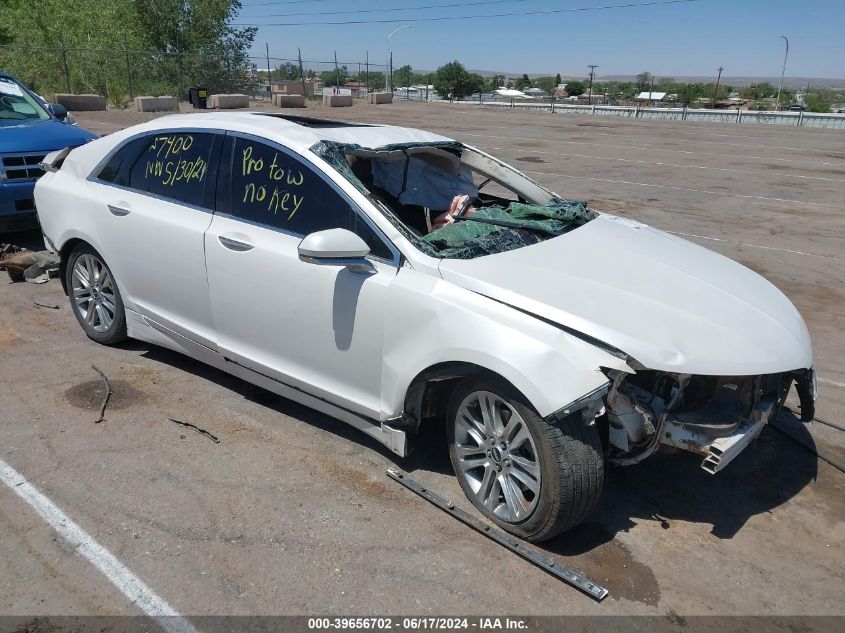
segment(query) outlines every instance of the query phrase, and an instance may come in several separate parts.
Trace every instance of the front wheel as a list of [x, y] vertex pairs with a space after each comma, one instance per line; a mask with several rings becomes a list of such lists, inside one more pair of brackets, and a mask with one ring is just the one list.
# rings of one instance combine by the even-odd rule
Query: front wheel
[[492, 378], [468, 378], [458, 383], [450, 402], [447, 426], [451, 461], [461, 487], [468, 498], [484, 515], [509, 532], [533, 542], [547, 540], [579, 524], [595, 507], [603, 488], [604, 468], [600, 439], [595, 427], [588, 427], [578, 414], [552, 423], [544, 421], [530, 406], [522, 395], [506, 382]]
[[127, 338], [126, 318], [122, 299], [113, 275], [98, 252], [88, 244], [83, 243], [76, 246], [69, 257], [66, 269], [66, 279], [69, 297], [74, 314], [88, 337], [97, 342], [108, 345], [120, 342]]

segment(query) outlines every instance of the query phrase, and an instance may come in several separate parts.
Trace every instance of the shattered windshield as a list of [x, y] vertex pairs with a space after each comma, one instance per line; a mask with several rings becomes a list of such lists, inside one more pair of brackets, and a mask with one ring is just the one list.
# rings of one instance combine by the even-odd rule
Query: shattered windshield
[[468, 259], [527, 246], [564, 234], [581, 226], [596, 216], [583, 201], [563, 200], [498, 160], [456, 142], [406, 144], [367, 149], [354, 145], [323, 141], [312, 148], [373, 202], [404, 236], [425, 254], [441, 258]]

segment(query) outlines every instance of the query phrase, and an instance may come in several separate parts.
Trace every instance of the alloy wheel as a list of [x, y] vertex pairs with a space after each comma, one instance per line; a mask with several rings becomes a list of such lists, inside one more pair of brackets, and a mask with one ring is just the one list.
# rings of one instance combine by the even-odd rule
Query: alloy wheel
[[458, 465], [458, 476], [463, 478], [481, 506], [497, 518], [507, 523], [517, 523], [529, 518], [540, 498], [541, 472], [537, 449], [528, 427], [520, 415], [506, 400], [489, 391], [473, 391], [460, 403], [454, 423], [454, 444]]
[[112, 276], [102, 261], [92, 254], [84, 253], [77, 258], [74, 264], [72, 276], [72, 296], [75, 308], [88, 326], [94, 331], [100, 333], [108, 332], [114, 322], [116, 311], [115, 285]]

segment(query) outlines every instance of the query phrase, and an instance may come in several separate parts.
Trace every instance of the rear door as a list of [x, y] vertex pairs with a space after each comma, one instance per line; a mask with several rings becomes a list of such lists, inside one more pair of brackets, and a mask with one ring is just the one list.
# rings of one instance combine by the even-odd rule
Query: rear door
[[224, 134], [206, 130], [166, 130], [165, 131], [141, 136], [126, 143], [97, 170], [91, 178], [104, 228], [102, 253], [115, 275], [129, 307], [175, 331], [212, 347], [216, 338], [213, 333], [204, 252], [204, 234], [212, 220], [218, 160]]
[[[399, 254], [367, 220], [349, 199], [315, 166], [281, 146], [253, 137], [228, 133], [221, 163], [217, 200], [218, 209], [206, 236], [206, 252], [212, 310], [220, 351], [233, 361], [363, 415], [379, 417], [385, 317], [389, 286], [397, 275]], [[331, 228], [355, 230], [371, 247], [372, 273], [355, 272], [340, 266], [323, 266], [299, 261], [298, 246], [305, 234]]]

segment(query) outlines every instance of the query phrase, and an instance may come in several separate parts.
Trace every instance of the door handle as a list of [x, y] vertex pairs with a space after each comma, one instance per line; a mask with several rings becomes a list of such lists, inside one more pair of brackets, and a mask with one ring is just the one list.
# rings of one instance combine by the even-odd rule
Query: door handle
[[225, 248], [238, 252], [243, 252], [248, 251], [254, 248], [253, 244], [221, 235], [217, 237], [219, 241]]
[[120, 217], [128, 215], [131, 211], [129, 207], [121, 203], [117, 204], [107, 204], [108, 210], [114, 215]]

